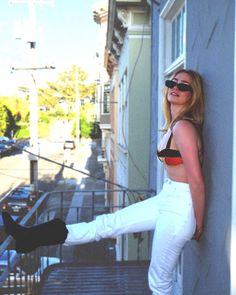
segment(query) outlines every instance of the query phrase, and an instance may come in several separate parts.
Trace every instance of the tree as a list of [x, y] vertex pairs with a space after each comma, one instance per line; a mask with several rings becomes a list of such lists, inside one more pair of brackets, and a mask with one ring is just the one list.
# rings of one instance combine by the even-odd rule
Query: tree
[[2, 104], [6, 106], [11, 112], [13, 117], [16, 122], [20, 120], [24, 122], [25, 122], [28, 120], [29, 116], [29, 101], [27, 96], [23, 98], [21, 98], [13, 96], [8, 96], [10, 97], [1, 97], [1, 100]]
[[[59, 74], [57, 80], [54, 82], [47, 82], [47, 88], [39, 88], [38, 94], [39, 100], [40, 105], [48, 106], [50, 108], [54, 107], [58, 103], [61, 98], [65, 99], [69, 103], [74, 103], [76, 96], [76, 87], [78, 87], [80, 95], [80, 100], [87, 96], [94, 97], [95, 91], [95, 84], [86, 84], [87, 77], [87, 73], [79, 67], [74, 64], [71, 69]], [[76, 71], [78, 71], [78, 85], [76, 85]]]
[[[87, 103], [81, 106], [80, 115], [80, 130], [81, 128], [80, 136], [86, 138], [92, 137], [91, 136], [95, 119], [95, 111], [96, 113], [95, 105], [91, 103]], [[75, 138], [76, 136], [76, 127], [74, 123], [74, 126], [72, 134]]]
[[0, 103], [0, 136], [4, 135], [10, 137], [12, 132], [14, 133], [18, 130], [18, 126], [16, 125], [15, 120], [10, 109], [5, 105], [2, 103]]
[[[81, 101], [81, 119], [82, 121], [80, 127], [81, 131], [80, 133], [87, 136], [92, 121], [94, 121], [95, 113], [95, 109], [93, 104], [84, 105], [85, 97], [92, 101], [95, 94], [95, 84], [92, 83], [88, 84], [87, 79], [87, 73], [76, 65], [73, 65], [72, 68], [59, 74], [55, 82], [47, 82], [46, 87], [38, 89], [38, 105], [45, 107], [46, 111], [42, 114], [39, 108], [39, 129], [41, 123], [44, 123], [44, 129], [46, 124], [51, 124], [54, 120], [62, 119], [60, 120], [68, 119], [75, 122], [78, 105], [76, 107], [76, 87], [78, 87]], [[17, 125], [21, 126], [21, 130], [20, 134], [28, 134], [29, 124], [29, 106], [30, 100], [28, 87], [23, 86], [19, 86], [19, 97], [1, 97], [0, 112], [0, 134], [4, 134], [9, 133], [12, 129], [14, 132], [18, 129]], [[78, 85], [76, 85], [76, 70], [78, 74]], [[63, 108], [62, 103], [67, 106], [67, 108]]]
[[[87, 84], [87, 73], [76, 65], [73, 65], [72, 68], [59, 74], [55, 82], [47, 82], [47, 88], [40, 88], [38, 91], [39, 106], [44, 106], [51, 110], [51, 115], [58, 118], [74, 120], [75, 121], [76, 117], [75, 115], [77, 106], [76, 105], [76, 86], [79, 90], [79, 94], [81, 102], [80, 117], [80, 123], [81, 135], [87, 137], [91, 130], [91, 124], [93, 120], [94, 122], [95, 112], [96, 112], [94, 106], [88, 104], [84, 105], [83, 101], [89, 97], [91, 101], [95, 95], [95, 84], [93, 83]], [[78, 85], [76, 85], [76, 70], [78, 77]], [[76, 136], [75, 132], [76, 128], [71, 133]], [[63, 109], [63, 105], [68, 107]], [[83, 109], [86, 109], [86, 112], [83, 112]]]
[[57, 92], [55, 88], [54, 83], [47, 82], [48, 87], [46, 88], [39, 88], [38, 91], [38, 105], [40, 106], [44, 106], [48, 108], [49, 110], [55, 108], [58, 102]]
[[4, 106], [1, 102], [0, 105], [0, 136], [6, 135], [5, 134], [7, 127], [7, 113], [5, 105]]

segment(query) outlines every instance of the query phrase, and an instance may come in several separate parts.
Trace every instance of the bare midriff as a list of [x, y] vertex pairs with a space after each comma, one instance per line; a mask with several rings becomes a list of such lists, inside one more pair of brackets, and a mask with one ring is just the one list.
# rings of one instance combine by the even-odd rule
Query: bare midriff
[[181, 182], [189, 183], [188, 182], [188, 180], [185, 168], [183, 164], [178, 165], [174, 166], [167, 165], [163, 163], [166, 171], [167, 173], [168, 178], [174, 181]]

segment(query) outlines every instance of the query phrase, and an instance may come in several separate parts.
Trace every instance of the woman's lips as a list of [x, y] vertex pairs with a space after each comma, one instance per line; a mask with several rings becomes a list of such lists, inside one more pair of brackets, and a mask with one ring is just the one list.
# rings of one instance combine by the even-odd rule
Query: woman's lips
[[177, 96], [179, 96], [178, 93], [177, 93], [174, 91], [170, 93], [170, 95]]

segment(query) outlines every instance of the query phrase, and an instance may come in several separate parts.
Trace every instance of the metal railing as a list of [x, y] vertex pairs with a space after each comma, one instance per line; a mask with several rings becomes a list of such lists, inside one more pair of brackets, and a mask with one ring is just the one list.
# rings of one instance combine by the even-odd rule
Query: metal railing
[[[84, 221], [88, 222], [94, 219], [98, 215], [115, 211], [125, 207], [130, 204], [152, 196], [153, 192], [145, 190], [82, 190], [76, 191], [69, 190], [65, 191], [55, 191], [43, 194], [37, 201], [29, 212], [24, 216], [20, 222], [21, 225], [28, 226], [41, 223], [49, 220], [53, 218], [58, 217], [66, 221], [66, 223], [74, 223]], [[37, 294], [41, 276], [46, 267], [53, 263], [62, 262], [74, 262], [75, 256], [79, 260], [80, 252], [78, 251], [71, 255], [72, 250], [68, 250], [69, 247], [62, 245], [46, 247], [40, 247], [28, 254], [18, 254], [14, 249], [14, 239], [9, 235], [0, 246], [0, 256], [1, 260], [0, 267], [0, 294]], [[115, 260], [114, 254], [115, 248], [114, 244], [109, 239], [106, 243], [106, 256], [111, 260]], [[121, 236], [121, 245], [122, 251], [121, 260], [124, 260], [124, 240]], [[137, 241], [137, 261], [139, 258], [139, 249], [140, 245], [138, 236]], [[93, 259], [93, 255], [87, 255], [89, 259]], [[112, 201], [116, 199], [116, 204]]]

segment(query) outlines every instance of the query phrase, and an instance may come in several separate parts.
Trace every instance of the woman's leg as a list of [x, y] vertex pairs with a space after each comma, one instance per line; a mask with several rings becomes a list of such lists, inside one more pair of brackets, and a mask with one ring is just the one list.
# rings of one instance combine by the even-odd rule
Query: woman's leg
[[110, 214], [106, 214], [98, 216], [95, 220], [88, 223], [79, 223], [75, 224], [67, 225], [68, 233], [65, 243], [67, 245], [84, 244], [93, 241], [98, 241], [104, 238], [115, 237], [122, 234], [130, 233], [153, 230], [155, 229], [157, 219], [159, 214], [158, 207], [158, 202], [159, 194], [158, 196], [152, 197], [146, 200], [134, 204]]
[[149, 269], [149, 284], [150, 288], [153, 292], [153, 295], [171, 295], [173, 286], [173, 275], [180, 254], [186, 242], [191, 239], [195, 229], [195, 219], [191, 201], [181, 205], [181, 200], [177, 196], [176, 200], [179, 204], [176, 203], [176, 208], [172, 211], [165, 211], [160, 210], [159, 218], [156, 225], [153, 239], [151, 263]]
[[56, 219], [52, 220], [47, 223], [40, 224], [32, 227], [25, 227], [17, 224], [6, 211], [2, 213], [4, 222], [5, 231], [9, 234], [13, 236], [16, 241], [16, 250], [20, 253], [26, 253], [31, 251], [41, 245], [51, 245], [59, 243], [64, 243], [67, 245], [83, 244], [93, 241], [97, 241], [101, 239], [116, 236], [125, 233], [137, 232], [151, 230], [155, 228], [156, 221], [158, 214], [158, 198], [157, 196], [129, 206], [128, 207], [111, 214], [105, 214], [97, 217], [94, 221], [87, 223], [79, 223], [70, 225], [66, 225], [62, 220]]

